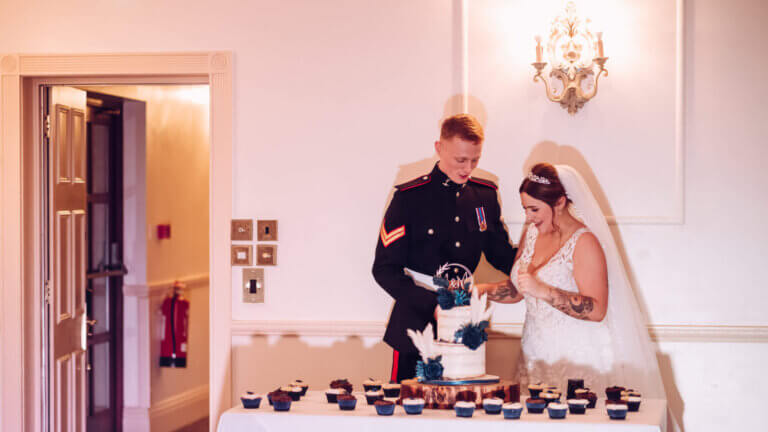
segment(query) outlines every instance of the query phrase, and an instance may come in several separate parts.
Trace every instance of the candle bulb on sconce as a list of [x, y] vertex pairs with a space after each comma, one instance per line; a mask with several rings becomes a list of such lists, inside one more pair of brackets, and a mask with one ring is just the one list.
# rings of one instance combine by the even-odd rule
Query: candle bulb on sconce
[[598, 55], [598, 57], [603, 58], [604, 56], [604, 49], [602, 37], [603, 33], [602, 32], [598, 32], [596, 33], [597, 37]]
[[543, 54], [543, 48], [541, 44], [542, 39], [541, 36], [537, 35], [535, 37], [536, 44], [537, 42], [536, 49], [536, 60], [537, 64], [542, 62]]

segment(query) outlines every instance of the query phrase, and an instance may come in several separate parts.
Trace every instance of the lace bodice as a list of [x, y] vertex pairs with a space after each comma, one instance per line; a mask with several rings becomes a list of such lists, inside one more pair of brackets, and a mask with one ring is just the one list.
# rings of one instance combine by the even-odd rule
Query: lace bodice
[[[613, 361], [610, 334], [604, 321], [599, 323], [581, 320], [571, 317], [553, 307], [546, 302], [530, 296], [525, 296], [526, 314], [521, 343], [522, 349], [518, 370], [522, 385], [531, 382], [543, 382], [561, 386], [569, 378], [584, 378], [587, 385], [593, 388], [603, 388], [613, 384], [607, 384], [604, 374], [611, 369]], [[538, 279], [547, 284], [563, 290], [574, 292], [579, 291], [573, 272], [573, 257], [578, 239], [589, 229], [580, 227], [565, 243], [535, 274]], [[521, 255], [512, 268], [511, 279], [516, 287], [519, 268], [526, 268], [530, 265], [534, 252], [539, 229], [532, 225], [527, 230]]]

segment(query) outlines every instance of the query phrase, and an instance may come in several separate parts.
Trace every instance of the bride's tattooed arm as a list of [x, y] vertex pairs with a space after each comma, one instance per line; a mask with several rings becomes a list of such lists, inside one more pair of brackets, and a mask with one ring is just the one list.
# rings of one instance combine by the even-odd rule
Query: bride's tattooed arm
[[550, 287], [550, 294], [545, 300], [555, 308], [572, 317], [584, 320], [591, 320], [591, 315], [595, 308], [595, 300], [591, 297], [572, 292], [562, 290], [554, 287]]
[[499, 283], [495, 284], [493, 289], [488, 290], [488, 299], [495, 302], [508, 303], [519, 301], [518, 297], [519, 293], [510, 280], [506, 280]]

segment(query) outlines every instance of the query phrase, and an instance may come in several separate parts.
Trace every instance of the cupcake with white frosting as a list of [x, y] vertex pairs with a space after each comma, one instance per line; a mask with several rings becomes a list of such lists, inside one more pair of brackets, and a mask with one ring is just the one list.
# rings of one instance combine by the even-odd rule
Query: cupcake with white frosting
[[326, 389], [325, 395], [326, 393], [327, 402], [330, 403], [337, 403], [339, 395], [347, 393], [345, 389], [339, 388], [332, 388], [327, 390]]
[[519, 419], [521, 415], [522, 411], [522, 404], [518, 402], [513, 402], [511, 403], [507, 403], [502, 405], [502, 409], [503, 415], [505, 419]]
[[248, 391], [240, 396], [244, 408], [249, 409], [255, 409], [259, 408], [262, 397], [259, 395], [249, 391]]
[[549, 404], [547, 408], [549, 415], [550, 419], [563, 419], [566, 417], [566, 413], [568, 409], [568, 405], [554, 402]]
[[295, 387], [299, 387], [302, 389], [301, 394], [301, 396], [305, 396], [309, 386], [301, 380], [296, 379], [289, 385]]
[[407, 414], [413, 415], [417, 415], [422, 413], [425, 404], [425, 400], [421, 398], [406, 398], [402, 400], [402, 405]]
[[381, 386], [384, 393], [384, 396], [388, 398], [399, 397], [401, 388], [401, 385], [398, 383], [388, 383]]
[[372, 391], [381, 390], [382, 386], [382, 382], [379, 380], [374, 380], [373, 378], [369, 378], [363, 382], [363, 386], [365, 391]]
[[285, 386], [280, 388], [280, 390], [290, 395], [292, 399], [292, 401], [299, 401], [302, 393], [302, 388], [297, 386]]
[[536, 384], [532, 384], [528, 385], [528, 387], [529, 393], [531, 398], [538, 398], [544, 387], [543, 384], [539, 383], [534, 383]]
[[475, 409], [476, 404], [472, 402], [464, 401], [459, 401], [454, 404], [454, 409], [457, 417], [463, 417], [467, 418], [472, 417]]
[[607, 404], [606, 407], [607, 413], [612, 420], [622, 420], [626, 419], [628, 409], [627, 405], [621, 404]]
[[570, 414], [585, 414], [587, 406], [590, 402], [586, 399], [569, 399], [567, 402]]
[[484, 398], [483, 401], [483, 407], [487, 415], [488, 414], [499, 414], [501, 411], [503, 403], [503, 400], [499, 398]]
[[641, 397], [637, 396], [626, 396], [622, 398], [622, 402], [626, 403], [629, 412], [635, 412], [639, 411], [639, 409], [641, 402]]
[[365, 395], [367, 402], [368, 405], [372, 405], [376, 402], [374, 401], [380, 400], [384, 398], [384, 394], [382, 390], [370, 390], [365, 392]]

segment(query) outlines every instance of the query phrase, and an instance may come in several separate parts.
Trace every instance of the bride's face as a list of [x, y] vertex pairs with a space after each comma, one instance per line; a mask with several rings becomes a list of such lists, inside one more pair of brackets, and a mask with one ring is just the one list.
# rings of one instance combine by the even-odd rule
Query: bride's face
[[536, 226], [540, 233], [548, 232], [553, 230], [553, 209], [545, 202], [534, 198], [524, 192], [520, 194], [522, 204], [526, 217], [526, 223]]

